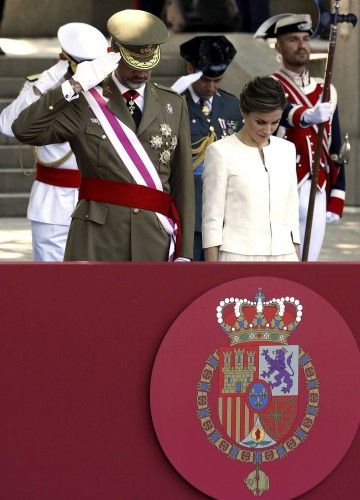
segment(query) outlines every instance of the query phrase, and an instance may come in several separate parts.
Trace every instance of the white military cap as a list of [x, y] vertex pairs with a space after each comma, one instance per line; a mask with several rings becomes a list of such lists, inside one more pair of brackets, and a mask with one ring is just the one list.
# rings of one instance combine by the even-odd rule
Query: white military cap
[[274, 16], [266, 20], [258, 29], [254, 35], [255, 38], [274, 38], [287, 33], [306, 32], [312, 35], [312, 22], [310, 14], [298, 14], [288, 13]]
[[108, 44], [107, 40], [103, 34], [96, 28], [86, 23], [72, 22], [61, 26], [58, 30], [57, 35], [59, 43], [64, 52], [69, 55], [77, 62], [94, 59], [103, 55], [107, 52]]

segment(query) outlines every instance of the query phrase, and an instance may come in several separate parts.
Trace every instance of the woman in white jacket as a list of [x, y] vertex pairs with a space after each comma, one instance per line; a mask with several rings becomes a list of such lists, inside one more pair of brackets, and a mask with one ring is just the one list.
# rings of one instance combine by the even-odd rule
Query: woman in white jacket
[[203, 176], [203, 245], [207, 261], [297, 261], [299, 253], [299, 217], [296, 170], [296, 154], [294, 144], [272, 135], [278, 127], [283, 110], [286, 105], [286, 98], [280, 84], [271, 77], [256, 77], [245, 86], [240, 95], [240, 105], [244, 120], [244, 125], [240, 131], [220, 141], [215, 142], [207, 148]]

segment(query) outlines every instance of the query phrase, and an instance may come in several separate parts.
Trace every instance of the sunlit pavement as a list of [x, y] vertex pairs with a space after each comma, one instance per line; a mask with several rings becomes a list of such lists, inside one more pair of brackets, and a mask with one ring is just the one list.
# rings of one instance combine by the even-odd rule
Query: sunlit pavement
[[320, 257], [319, 261], [360, 261], [360, 207], [346, 207], [344, 215], [341, 222], [327, 225], [325, 240]]
[[[360, 207], [346, 207], [343, 219], [340, 223], [334, 224], [327, 225], [326, 236], [319, 261], [360, 261]], [[31, 235], [30, 222], [24, 218], [0, 218], [0, 262], [32, 261]]]
[[29, 221], [24, 218], [0, 218], [0, 262], [9, 261], [32, 261], [31, 226]]
[[56, 58], [60, 52], [57, 38], [0, 38], [0, 45], [6, 54], [10, 56], [22, 56], [26, 55], [28, 57], [51, 57]]

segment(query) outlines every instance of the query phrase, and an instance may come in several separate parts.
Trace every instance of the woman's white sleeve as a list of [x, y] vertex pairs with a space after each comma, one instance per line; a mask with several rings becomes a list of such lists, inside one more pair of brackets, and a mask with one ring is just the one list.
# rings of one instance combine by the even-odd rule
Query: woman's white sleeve
[[299, 218], [299, 198], [297, 185], [296, 162], [296, 150], [294, 144], [288, 143], [291, 147], [289, 157], [289, 163], [291, 170], [292, 194], [291, 199], [291, 203], [289, 209], [291, 224], [291, 230], [293, 243], [300, 244]]
[[203, 185], [202, 227], [202, 232], [203, 248], [207, 248], [221, 245], [224, 220], [227, 185], [227, 172], [226, 163], [224, 160], [222, 152], [225, 153], [224, 148], [221, 147], [220, 142], [208, 146], [205, 156], [205, 167], [202, 175]]

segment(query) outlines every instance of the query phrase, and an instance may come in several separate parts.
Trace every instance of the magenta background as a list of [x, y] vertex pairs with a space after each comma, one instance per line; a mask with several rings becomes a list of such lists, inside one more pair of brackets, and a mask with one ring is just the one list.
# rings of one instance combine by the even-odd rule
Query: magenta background
[[[358, 316], [359, 310], [357, 288], [360, 278], [360, 265], [356, 264], [157, 264], [22, 264], [0, 264], [0, 498], [8, 500], [41, 500], [166, 499], [179, 500], [205, 497], [180, 476], [170, 464], [159, 445], [152, 426], [149, 405], [149, 385], [153, 362], [164, 335], [187, 306], [210, 289], [234, 279], [266, 275], [289, 279], [311, 288], [339, 310], [359, 343]], [[357, 487], [360, 456], [359, 432], [348, 453], [332, 473], [303, 498], [309, 499], [338, 498], [352, 498]], [[319, 448], [317, 465], [331, 460]], [[352, 397], [357, 397], [358, 389], [353, 379]], [[313, 350], [317, 346], [307, 345], [317, 364]], [[337, 429], [336, 414], [329, 417]], [[209, 452], [219, 454], [215, 447], [210, 445]], [[299, 447], [299, 452], [308, 446], [309, 440]], [[291, 462], [295, 451], [286, 459]]]

